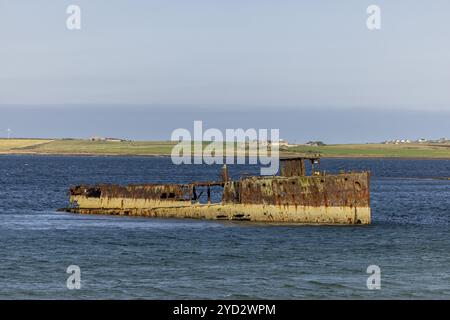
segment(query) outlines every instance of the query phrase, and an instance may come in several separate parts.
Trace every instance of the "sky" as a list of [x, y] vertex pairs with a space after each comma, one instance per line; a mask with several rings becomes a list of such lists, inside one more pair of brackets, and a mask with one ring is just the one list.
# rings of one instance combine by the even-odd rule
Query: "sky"
[[[242, 0], [163, 0], [159, 1], [71, 0], [0, 0], [0, 137], [6, 135], [6, 129], [11, 127], [13, 136], [60, 137], [118, 136], [131, 139], [169, 139], [172, 130], [179, 127], [192, 128], [192, 120], [203, 120], [207, 127], [279, 128], [281, 136], [293, 141], [323, 140], [327, 142], [374, 142], [392, 138], [450, 137], [450, 19], [450, 2], [446, 0], [341, 0], [292, 1]], [[381, 30], [370, 31], [366, 26], [367, 6], [375, 4], [381, 8]], [[73, 3], [81, 7], [81, 30], [67, 30], [67, 7]]]

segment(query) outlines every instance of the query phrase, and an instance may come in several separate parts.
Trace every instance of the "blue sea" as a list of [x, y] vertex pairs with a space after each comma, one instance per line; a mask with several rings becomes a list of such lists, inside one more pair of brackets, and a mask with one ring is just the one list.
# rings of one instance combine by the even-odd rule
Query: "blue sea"
[[[344, 170], [368, 170], [372, 172], [371, 186], [372, 224], [367, 226], [300, 226], [255, 224], [247, 222], [227, 222], [106, 216], [92, 216], [63, 213], [55, 211], [68, 205], [68, 187], [84, 183], [171, 183], [219, 179], [220, 166], [193, 165], [175, 166], [168, 157], [99, 157], [19, 156], [3, 155], [0, 159], [0, 298], [7, 299], [318, 299], [386, 299], [392, 298], [415, 299], [450, 299], [450, 179], [450, 160], [322, 159], [322, 168], [329, 172]], [[81, 289], [68, 290], [66, 268], [71, 265], [79, 266], [81, 273]], [[381, 289], [369, 290], [366, 283], [368, 277], [367, 268], [370, 264], [380, 267]], [[258, 166], [230, 166], [230, 173], [236, 178], [244, 173], [259, 174]]]

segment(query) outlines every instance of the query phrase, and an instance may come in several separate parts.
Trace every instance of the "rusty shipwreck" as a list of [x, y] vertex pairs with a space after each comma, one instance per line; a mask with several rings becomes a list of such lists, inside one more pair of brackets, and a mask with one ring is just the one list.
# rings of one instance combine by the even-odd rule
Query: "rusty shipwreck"
[[[220, 181], [194, 182], [187, 184], [152, 184], [123, 186], [113, 185], [75, 186], [70, 189], [70, 206], [62, 211], [84, 214], [102, 214], [173, 218], [187, 218], [221, 220], [237, 220], [261, 222], [327, 224], [370, 224], [371, 219], [370, 198], [370, 172], [343, 172], [336, 174], [330, 174], [320, 171], [320, 157], [299, 157], [297, 158], [281, 159], [280, 176], [242, 176], [238, 181], [231, 181], [226, 166], [222, 170], [222, 177]], [[212, 189], [216, 192], [218, 187], [220, 194], [217, 201], [213, 200]], [[307, 175], [306, 162], [310, 168]]]

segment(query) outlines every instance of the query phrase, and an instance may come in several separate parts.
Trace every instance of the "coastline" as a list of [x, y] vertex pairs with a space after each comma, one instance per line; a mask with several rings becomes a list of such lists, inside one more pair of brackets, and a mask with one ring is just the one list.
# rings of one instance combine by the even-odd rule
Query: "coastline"
[[[50, 156], [73, 157], [153, 157], [168, 158], [172, 156], [167, 153], [141, 153], [143, 154], [135, 153], [102, 153], [62, 152], [41, 152], [19, 151], [0, 151], [0, 156], [6, 156], [10, 155], [15, 156]], [[325, 155], [321, 154], [321, 159], [371, 159], [412, 160], [450, 160], [450, 157], [409, 157], [405, 156], [365, 155]], [[280, 152], [280, 157], [289, 156], [295, 156], [300, 154]]]
[[[178, 142], [168, 141], [97, 141], [77, 139], [49, 139], [25, 138], [23, 139], [0, 139], [0, 155], [30, 155], [37, 156], [41, 155], [54, 156], [87, 156], [114, 157], [118, 156], [133, 157], [170, 157], [173, 149]], [[397, 144], [365, 143], [367, 144], [335, 144], [319, 146], [298, 145], [293, 147], [281, 147], [279, 153], [281, 157], [315, 156], [319, 154], [322, 158], [353, 159], [395, 159], [428, 160], [450, 160], [450, 143], [421, 143]], [[237, 149], [237, 156], [248, 156], [244, 149]], [[215, 153], [218, 157], [226, 151], [218, 149]], [[250, 157], [254, 157], [258, 154], [252, 149]], [[192, 149], [184, 151], [193, 153]]]

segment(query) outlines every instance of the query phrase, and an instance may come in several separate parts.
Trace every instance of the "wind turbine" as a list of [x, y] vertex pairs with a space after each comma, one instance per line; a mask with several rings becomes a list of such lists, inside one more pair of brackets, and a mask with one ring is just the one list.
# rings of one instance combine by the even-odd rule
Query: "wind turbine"
[[9, 140], [11, 135], [12, 130], [9, 128], [5, 131], [7, 131], [7, 136]]

